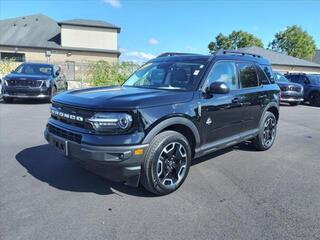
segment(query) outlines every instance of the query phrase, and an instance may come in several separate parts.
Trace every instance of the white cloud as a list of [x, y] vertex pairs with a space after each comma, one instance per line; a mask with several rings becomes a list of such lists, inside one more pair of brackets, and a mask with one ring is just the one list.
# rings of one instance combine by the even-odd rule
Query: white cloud
[[115, 8], [121, 8], [122, 4], [121, 6], [120, 0], [103, 0], [103, 2]]
[[126, 49], [120, 49], [121, 53], [120, 57], [120, 61], [130, 61], [138, 63], [144, 63], [151, 59], [156, 57], [156, 56], [150, 53], [146, 53], [141, 51], [129, 51]]
[[150, 38], [148, 42], [150, 45], [157, 45], [159, 43], [157, 39], [153, 38]]

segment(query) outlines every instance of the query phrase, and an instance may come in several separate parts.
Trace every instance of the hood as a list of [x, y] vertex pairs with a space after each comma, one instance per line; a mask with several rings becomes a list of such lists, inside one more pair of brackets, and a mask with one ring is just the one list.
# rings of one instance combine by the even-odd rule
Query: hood
[[302, 85], [297, 83], [292, 82], [288, 82], [282, 81], [284, 82], [280, 81], [275, 82], [277, 83], [279, 87], [297, 87], [302, 88]]
[[105, 110], [114, 109], [112, 110], [121, 109], [131, 109], [144, 108], [186, 102], [192, 100], [193, 96], [193, 92], [187, 92], [167, 90], [163, 90], [131, 87], [121, 87], [117, 86], [115, 87], [102, 87], [90, 88], [66, 92], [61, 93], [54, 97], [53, 101], [69, 105], [90, 109], [101, 109]]
[[37, 74], [38, 75], [32, 74], [24, 74], [12, 73], [4, 77], [8, 80], [46, 80], [51, 78], [52, 77], [47, 75], [43, 75]]

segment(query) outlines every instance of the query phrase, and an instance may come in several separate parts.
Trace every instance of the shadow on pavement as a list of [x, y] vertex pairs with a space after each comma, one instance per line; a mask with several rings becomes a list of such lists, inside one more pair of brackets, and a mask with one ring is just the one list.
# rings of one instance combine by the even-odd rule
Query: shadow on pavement
[[20, 105], [24, 105], [22, 104], [29, 105], [42, 104], [46, 104], [50, 103], [49, 100], [43, 99], [16, 99], [11, 103], [6, 103], [2, 100], [4, 99], [0, 99], [0, 104], [15, 105], [19, 104]]
[[[142, 187], [136, 188], [126, 186], [122, 183], [117, 183], [109, 181], [90, 172], [82, 168], [72, 161], [59, 154], [48, 144], [38, 146], [25, 149], [20, 152], [16, 155], [16, 159], [21, 165], [27, 169], [28, 173], [39, 180], [47, 183], [51, 186], [61, 190], [77, 192], [92, 192], [101, 195], [117, 194], [121, 196], [118, 192], [135, 196], [144, 197], [156, 197], [147, 191]], [[194, 160], [192, 161], [192, 165], [198, 164], [234, 150], [251, 151], [256, 151], [246, 143], [244, 143], [224, 149]]]
[[141, 187], [137, 188], [129, 187], [121, 183], [114, 183], [96, 175], [80, 167], [75, 163], [73, 161], [66, 158], [57, 153], [49, 144], [42, 145], [25, 149], [20, 152], [16, 155], [16, 159], [21, 165], [27, 169], [29, 174], [38, 179], [49, 184], [51, 186], [61, 190], [79, 192], [92, 192], [101, 195], [115, 194], [122, 195], [117, 192], [142, 197], [153, 197], [155, 196], [148, 192]]

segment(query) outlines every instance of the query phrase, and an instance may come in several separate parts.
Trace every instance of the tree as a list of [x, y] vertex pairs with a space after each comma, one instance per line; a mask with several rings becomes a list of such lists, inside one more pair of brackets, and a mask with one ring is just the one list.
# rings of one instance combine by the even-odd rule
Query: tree
[[241, 31], [234, 31], [230, 34], [226, 36], [221, 33], [216, 36], [215, 41], [210, 42], [208, 46], [209, 49], [211, 53], [216, 51], [220, 49], [231, 49], [235, 50], [236, 49], [250, 46], [254, 46], [263, 47], [263, 44], [261, 40], [253, 35], [253, 34], [243, 31], [239, 30]]
[[312, 36], [310, 35], [300, 27], [296, 25], [291, 26], [287, 28], [283, 31], [276, 33], [273, 41], [269, 44], [269, 48], [276, 51], [286, 53], [294, 57], [308, 59], [306, 60], [311, 60], [314, 58], [316, 51], [316, 47], [315, 42]]

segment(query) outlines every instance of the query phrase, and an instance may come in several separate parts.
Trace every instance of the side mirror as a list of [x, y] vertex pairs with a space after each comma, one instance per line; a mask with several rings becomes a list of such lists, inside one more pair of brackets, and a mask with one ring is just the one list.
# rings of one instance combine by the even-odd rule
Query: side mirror
[[208, 87], [206, 92], [210, 94], [226, 94], [230, 92], [230, 90], [227, 84], [223, 82], [214, 82]]

